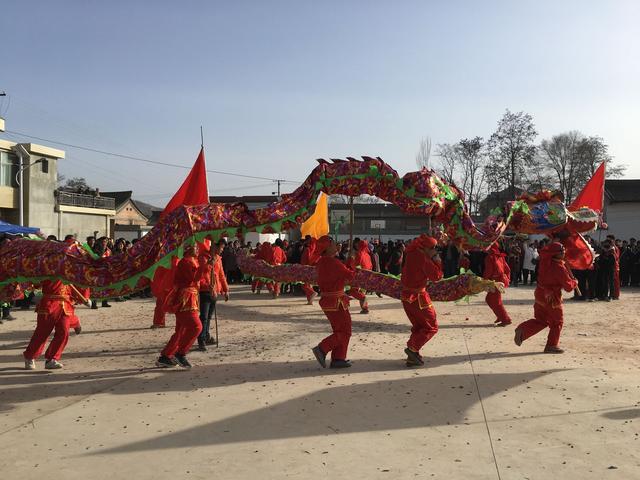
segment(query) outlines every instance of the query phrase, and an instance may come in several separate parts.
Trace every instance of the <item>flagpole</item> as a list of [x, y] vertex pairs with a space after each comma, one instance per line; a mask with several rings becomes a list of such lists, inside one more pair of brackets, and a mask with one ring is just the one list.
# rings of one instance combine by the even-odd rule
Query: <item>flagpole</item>
[[201, 124], [200, 128], [201, 138], [201, 148], [204, 148], [203, 131], [203, 128]]

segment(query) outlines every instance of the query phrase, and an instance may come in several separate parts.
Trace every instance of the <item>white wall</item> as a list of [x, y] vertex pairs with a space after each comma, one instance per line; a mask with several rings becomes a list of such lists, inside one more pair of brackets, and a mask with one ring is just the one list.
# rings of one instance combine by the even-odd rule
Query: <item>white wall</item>
[[609, 234], [613, 234], [616, 238], [627, 239], [633, 237], [639, 240], [640, 236], [640, 202], [626, 202], [624, 203], [615, 203], [607, 205], [606, 210], [606, 222], [608, 226], [608, 231], [603, 231]]

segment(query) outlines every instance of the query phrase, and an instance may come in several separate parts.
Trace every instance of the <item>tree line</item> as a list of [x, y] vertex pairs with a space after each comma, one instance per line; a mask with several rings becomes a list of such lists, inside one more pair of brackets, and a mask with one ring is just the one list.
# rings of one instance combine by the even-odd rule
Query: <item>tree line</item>
[[464, 194], [471, 213], [477, 214], [481, 200], [493, 192], [505, 192], [507, 199], [515, 199], [522, 190], [536, 192], [544, 189], [560, 191], [569, 205], [602, 162], [607, 162], [606, 177], [621, 177], [625, 169], [625, 165], [614, 165], [606, 143], [600, 136], [587, 136], [578, 131], [561, 133], [535, 143], [538, 134], [531, 115], [524, 112], [513, 113], [507, 109], [503, 116], [498, 122], [495, 132], [486, 140], [482, 137], [464, 138], [455, 143], [437, 144], [432, 167], [431, 162], [431, 141], [428, 137], [421, 140], [416, 160], [419, 167], [432, 168], [445, 180], [456, 185]]

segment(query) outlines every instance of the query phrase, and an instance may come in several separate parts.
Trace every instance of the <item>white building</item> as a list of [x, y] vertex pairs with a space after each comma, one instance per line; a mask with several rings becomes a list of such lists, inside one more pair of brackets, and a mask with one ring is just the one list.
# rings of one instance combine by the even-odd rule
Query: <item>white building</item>
[[616, 180], [611, 180], [607, 179], [605, 182], [605, 196], [604, 219], [608, 226], [608, 233], [612, 234], [621, 239], [640, 238], [640, 179]]

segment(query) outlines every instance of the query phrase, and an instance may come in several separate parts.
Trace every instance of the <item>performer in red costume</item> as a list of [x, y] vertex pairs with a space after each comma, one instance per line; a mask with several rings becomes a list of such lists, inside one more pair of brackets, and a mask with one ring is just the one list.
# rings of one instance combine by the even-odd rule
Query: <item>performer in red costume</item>
[[558, 242], [552, 242], [540, 251], [539, 270], [537, 281], [537, 286], [535, 291], [534, 318], [522, 323], [516, 328], [514, 340], [519, 347], [523, 341], [547, 327], [550, 329], [544, 353], [563, 353], [562, 349], [558, 347], [560, 335], [563, 325], [562, 289], [569, 292], [576, 288], [577, 282], [564, 262], [564, 246]]
[[[348, 264], [352, 269], [359, 267], [365, 270], [372, 270], [373, 266], [369, 252], [367, 241], [356, 238], [353, 243], [353, 251], [349, 259]], [[348, 295], [358, 300], [361, 308], [361, 314], [368, 314], [369, 312], [368, 302], [366, 300], [366, 291], [355, 288], [350, 288], [347, 292]]]
[[410, 242], [405, 251], [406, 260], [402, 270], [401, 282], [402, 286], [401, 300], [405, 311], [412, 325], [411, 334], [404, 351], [407, 355], [406, 364], [409, 367], [425, 365], [419, 350], [438, 332], [436, 313], [426, 289], [427, 282], [442, 279], [442, 269], [436, 248], [437, 240], [424, 234]]
[[[497, 242], [492, 244], [485, 258], [483, 278], [503, 283], [505, 288], [509, 285], [510, 279], [510, 269], [506, 260], [506, 254], [501, 252]], [[494, 323], [501, 327], [509, 325], [512, 321], [503, 305], [501, 292], [497, 289], [487, 293], [485, 300], [487, 304], [495, 314], [497, 318]]]
[[349, 297], [344, 293], [345, 284], [353, 280], [356, 271], [348, 267], [336, 257], [338, 249], [334, 241], [329, 236], [323, 236], [317, 242], [317, 251], [321, 256], [316, 266], [318, 280], [321, 296], [319, 303], [331, 324], [333, 333], [327, 337], [317, 346], [312, 349], [317, 360], [323, 368], [326, 368], [326, 356], [331, 351], [331, 359], [330, 368], [346, 368], [351, 367], [351, 362], [346, 359], [351, 332], [351, 317], [349, 311]]
[[619, 300], [620, 294], [620, 265], [621, 245], [619, 240], [616, 240], [614, 235], [607, 235], [607, 239], [610, 239], [613, 246], [613, 251], [615, 263], [614, 266], [614, 284], [612, 299], [615, 300]]
[[42, 284], [43, 297], [37, 307], [37, 325], [29, 344], [23, 354], [25, 359], [25, 369], [32, 370], [36, 368], [35, 360], [41, 355], [49, 335], [54, 331], [54, 336], [45, 353], [45, 369], [59, 369], [64, 366], [59, 361], [69, 338], [69, 329], [72, 322], [79, 327], [73, 304], [77, 299], [77, 291], [57, 280], [44, 280]]
[[169, 268], [159, 267], [155, 274], [153, 281], [151, 283], [151, 291], [156, 300], [154, 311], [153, 322], [151, 326], [152, 329], [161, 328], [165, 328], [166, 316], [167, 311], [165, 310], [166, 306], [167, 296], [173, 287], [176, 268], [179, 260], [175, 257], [171, 259], [171, 265]]
[[220, 295], [224, 296], [225, 303], [229, 298], [229, 292], [228, 283], [224, 271], [222, 261], [222, 253], [227, 244], [224, 239], [220, 239], [214, 246], [201, 245], [198, 260], [200, 266], [205, 270], [199, 285], [200, 319], [202, 326], [202, 330], [198, 337], [198, 351], [206, 351], [206, 344], [212, 345], [215, 344], [215, 339], [211, 337], [209, 332], [210, 322], [213, 315], [217, 300]]
[[[255, 254], [256, 258], [264, 261], [268, 263], [272, 255], [272, 251], [273, 247], [269, 242], [263, 242], [260, 246], [256, 248], [256, 252]], [[253, 279], [252, 284], [252, 292], [260, 295], [263, 284], [263, 282], [257, 279]]]
[[192, 368], [186, 356], [202, 329], [202, 325], [199, 316], [199, 284], [206, 271], [206, 267], [201, 267], [197, 260], [197, 249], [195, 245], [189, 245], [184, 248], [184, 256], [179, 262], [176, 268], [174, 288], [167, 297], [166, 311], [176, 314], [175, 331], [156, 362], [157, 367], [173, 367], [179, 365], [184, 368]]
[[[317, 240], [311, 237], [305, 240], [304, 250], [302, 254], [301, 261], [301, 265], [315, 266], [319, 259], [319, 255], [316, 255]], [[307, 298], [307, 304], [312, 306], [313, 300], [317, 295], [317, 294], [311, 285], [305, 282], [302, 287], [302, 288]]]
[[[284, 245], [282, 239], [276, 239], [275, 243], [272, 247], [270, 252], [270, 256], [266, 260], [269, 264], [274, 265], [280, 265], [286, 263], [287, 259], [286, 253], [283, 248]], [[273, 294], [273, 298], [277, 298], [280, 294], [280, 283], [276, 282], [271, 282], [267, 283], [268, 290]]]
[[[82, 303], [92, 308], [92, 303], [90, 299], [91, 292], [90, 288], [85, 288], [83, 289], [71, 286], [68, 287], [71, 289], [72, 295], [72, 302], [74, 305]], [[69, 324], [69, 328], [74, 330], [75, 334], [78, 335], [82, 332], [82, 328], [79, 317], [74, 313], [71, 318]]]

